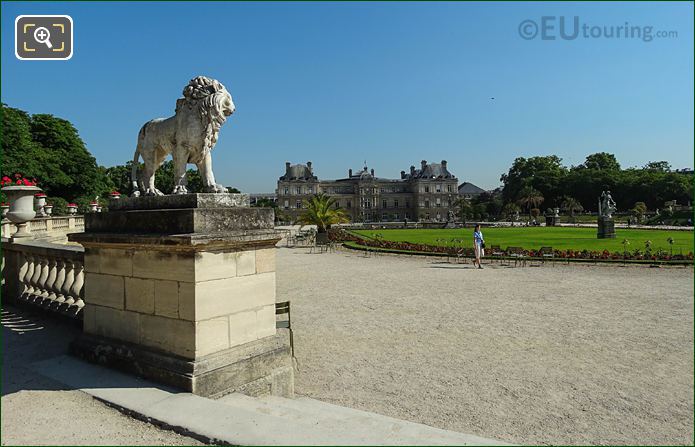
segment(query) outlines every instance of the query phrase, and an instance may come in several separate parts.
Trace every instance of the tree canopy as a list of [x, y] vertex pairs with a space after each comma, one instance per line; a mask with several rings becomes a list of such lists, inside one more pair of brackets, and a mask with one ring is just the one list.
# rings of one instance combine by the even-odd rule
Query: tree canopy
[[597, 211], [597, 200], [603, 190], [610, 190], [619, 210], [629, 210], [637, 201], [642, 201], [651, 209], [662, 207], [665, 200], [676, 200], [683, 205], [693, 200], [693, 174], [671, 172], [669, 164], [665, 161], [651, 162], [640, 168], [621, 169], [620, 165], [613, 154], [601, 152], [587, 156], [583, 164], [569, 168], [562, 165], [559, 156], [549, 156], [525, 158], [520, 157], [515, 160], [508, 172], [500, 176], [503, 183], [502, 196], [505, 202], [518, 201], [522, 190], [529, 187], [537, 190], [544, 199], [543, 203], [550, 207], [561, 207], [565, 197], [572, 197], [586, 210]]
[[49, 114], [39, 114], [31, 115], [21, 110], [12, 108], [2, 103], [2, 115], [3, 137], [0, 144], [3, 156], [1, 174], [10, 176], [17, 172], [26, 177], [37, 179], [41, 188], [51, 197], [59, 197], [69, 201], [74, 201], [80, 198], [104, 196], [113, 188], [113, 184], [107, 176], [105, 168], [99, 166], [94, 158], [87, 149], [74, 126], [68, 121]]

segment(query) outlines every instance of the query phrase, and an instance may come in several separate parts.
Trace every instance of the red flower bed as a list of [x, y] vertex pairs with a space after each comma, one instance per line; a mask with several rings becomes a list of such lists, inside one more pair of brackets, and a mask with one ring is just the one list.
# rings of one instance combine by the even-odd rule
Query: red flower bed
[[[412, 251], [428, 253], [437, 253], [453, 255], [474, 256], [474, 251], [472, 247], [448, 246], [420, 244], [405, 242], [388, 241], [378, 237], [371, 239], [366, 239], [343, 230], [329, 230], [329, 239], [336, 242], [347, 241], [352, 241], [364, 246], [404, 251]], [[613, 260], [617, 261], [630, 260], [650, 260], [659, 261], [682, 260], [693, 260], [694, 256], [692, 251], [685, 255], [671, 255], [663, 251], [642, 253], [638, 249], [634, 252], [611, 252], [607, 250], [600, 251], [578, 250], [567, 249], [562, 251], [557, 249], [552, 251], [555, 258], [593, 260]], [[538, 250], [524, 250], [521, 254], [530, 258], [542, 258], [544, 253]], [[505, 250], [501, 256], [507, 256], [511, 254]], [[493, 255], [487, 257], [498, 257]]]

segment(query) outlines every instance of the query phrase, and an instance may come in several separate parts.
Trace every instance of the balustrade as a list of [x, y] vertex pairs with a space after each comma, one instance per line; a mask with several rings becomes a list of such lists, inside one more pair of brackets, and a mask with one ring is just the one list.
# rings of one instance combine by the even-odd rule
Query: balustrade
[[4, 269], [4, 276], [3, 295], [16, 301], [28, 303], [59, 312], [75, 317], [79, 315], [84, 303], [84, 269], [83, 265], [84, 251], [82, 247], [48, 243], [39, 241], [28, 241], [19, 243], [2, 242]]

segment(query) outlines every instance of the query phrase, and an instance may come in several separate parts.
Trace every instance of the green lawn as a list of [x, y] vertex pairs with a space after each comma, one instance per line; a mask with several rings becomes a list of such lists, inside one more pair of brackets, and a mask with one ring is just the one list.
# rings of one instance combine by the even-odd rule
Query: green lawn
[[[660, 249], [670, 251], [668, 237], [674, 238], [673, 254], [686, 254], [693, 251], [693, 231], [687, 231], [616, 229], [616, 239], [596, 239], [596, 228], [536, 227], [517, 227], [515, 228], [482, 228], [486, 246], [499, 245], [503, 249], [509, 246], [516, 246], [528, 249], [538, 249], [544, 246], [549, 246], [555, 249], [565, 249], [601, 251], [606, 249], [612, 252], [623, 251], [622, 240], [629, 239], [628, 250], [633, 251], [638, 248], [643, 251], [645, 247], [644, 242], [650, 239], [652, 251]], [[395, 229], [373, 230], [354, 230], [356, 234], [370, 238], [379, 233], [387, 240], [436, 245], [442, 245], [441, 240], [463, 239], [472, 245], [472, 228], [463, 229], [425, 229], [409, 230]]]

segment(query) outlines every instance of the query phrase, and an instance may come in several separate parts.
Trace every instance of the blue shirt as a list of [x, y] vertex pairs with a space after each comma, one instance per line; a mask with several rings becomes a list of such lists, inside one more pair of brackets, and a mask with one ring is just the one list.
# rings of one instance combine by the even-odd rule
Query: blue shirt
[[474, 231], [473, 235], [476, 244], [481, 244], [483, 240], [483, 236], [481, 231]]

